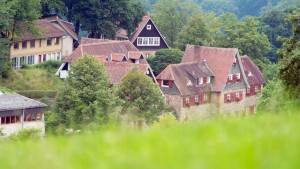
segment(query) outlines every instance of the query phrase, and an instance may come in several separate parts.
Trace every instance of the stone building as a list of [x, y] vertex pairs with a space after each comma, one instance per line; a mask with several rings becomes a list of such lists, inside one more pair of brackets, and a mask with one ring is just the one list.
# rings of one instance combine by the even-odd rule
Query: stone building
[[172, 64], [165, 68], [156, 78], [166, 98], [167, 103], [175, 109], [179, 118], [182, 120], [192, 118], [203, 118], [215, 113], [220, 113], [226, 115], [237, 115], [240, 113], [253, 113], [255, 110], [257, 97], [255, 96], [262, 88], [265, 81], [257, 66], [253, 63], [249, 57], [245, 56], [240, 56], [237, 48], [221, 48], [187, 45], [184, 55], [180, 64]]

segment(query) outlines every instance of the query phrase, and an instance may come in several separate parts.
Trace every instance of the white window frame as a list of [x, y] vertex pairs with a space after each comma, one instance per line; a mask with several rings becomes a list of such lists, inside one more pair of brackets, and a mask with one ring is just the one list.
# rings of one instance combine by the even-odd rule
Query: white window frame
[[240, 93], [238, 92], [236, 92], [236, 98], [239, 99], [240, 97]]
[[247, 88], [246, 90], [246, 94], [247, 92], [249, 95], [250, 91], [250, 88]]
[[137, 46], [160, 46], [160, 38], [158, 37], [138, 37], [137, 40]]
[[195, 99], [195, 103], [199, 103], [199, 96], [197, 95], [193, 98]]
[[236, 79], [240, 80], [241, 78], [240, 73], [236, 73]]
[[228, 78], [231, 82], [233, 80], [233, 76], [234, 75], [230, 74], [229, 73]]
[[151, 25], [149, 23], [146, 27], [147, 30], [151, 30]]
[[207, 101], [208, 100], [208, 96], [209, 95], [205, 94], [203, 96], [203, 101]]
[[[170, 88], [169, 87], [169, 85], [164, 85], [164, 81], [168, 81], [169, 80], [162, 80], [162, 87]], [[169, 83], [170, 82], [168, 82], [168, 83]]]
[[229, 93], [225, 95], [227, 96], [226, 97], [227, 101], [231, 101], [231, 94]]
[[143, 38], [139, 37], [137, 39], [137, 46], [143, 46]]
[[255, 93], [259, 92], [258, 91], [258, 86], [255, 86]]
[[29, 61], [27, 61], [28, 65], [30, 65], [34, 64], [35, 58], [35, 56], [33, 55], [29, 55], [31, 56], [28, 56], [27, 60]]
[[207, 77], [207, 83], [211, 83], [211, 77], [209, 77], [211, 76]]
[[185, 99], [185, 103], [188, 104], [189, 104], [190, 99], [188, 98], [190, 97], [186, 97]]
[[203, 83], [203, 78], [199, 78], [198, 81], [198, 85], [202, 85]]

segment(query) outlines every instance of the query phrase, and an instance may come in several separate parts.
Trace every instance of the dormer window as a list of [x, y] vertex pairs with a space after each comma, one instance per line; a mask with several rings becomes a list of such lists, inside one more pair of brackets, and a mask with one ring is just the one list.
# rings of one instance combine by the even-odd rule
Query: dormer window
[[236, 64], [237, 63], [237, 59], [236, 56], [233, 60], [233, 64]]
[[161, 80], [163, 81], [162, 86], [162, 87], [166, 87], [169, 88], [169, 81], [167, 80]]
[[199, 78], [198, 81], [198, 85], [202, 85], [203, 83], [203, 78]]
[[207, 77], [207, 83], [211, 83], [211, 77]]
[[151, 25], [147, 25], [147, 30], [151, 30]]
[[240, 80], [241, 76], [240, 77], [240, 73], [237, 73], [236, 75], [236, 79], [239, 80]]
[[228, 76], [229, 81], [232, 81], [233, 80], [233, 76], [234, 75], [230, 74]]

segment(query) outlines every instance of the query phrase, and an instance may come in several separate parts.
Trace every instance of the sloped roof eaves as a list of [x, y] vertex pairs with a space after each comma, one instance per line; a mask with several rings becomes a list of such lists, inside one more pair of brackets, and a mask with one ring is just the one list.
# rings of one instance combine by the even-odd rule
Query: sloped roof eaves
[[[265, 84], [266, 82], [266, 81], [263, 76], [261, 72], [257, 66], [254, 63], [248, 56], [243, 56], [241, 57], [241, 61], [242, 63], [244, 68], [244, 72], [246, 72], [245, 75], [249, 84], [250, 85]], [[248, 72], [252, 72], [250, 73], [254, 76], [248, 76]]]
[[16, 110], [32, 108], [40, 108], [47, 107], [47, 105], [45, 104], [34, 100], [20, 95], [18, 94], [4, 94], [0, 95], [0, 112], [3, 111], [12, 110]]

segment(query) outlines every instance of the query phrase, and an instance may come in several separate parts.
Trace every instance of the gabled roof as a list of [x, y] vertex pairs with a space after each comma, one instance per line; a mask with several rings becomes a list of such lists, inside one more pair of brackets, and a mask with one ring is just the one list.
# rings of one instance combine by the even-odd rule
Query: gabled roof
[[113, 84], [119, 84], [127, 73], [128, 73], [135, 67], [136, 67], [141, 71], [145, 73], [146, 73], [149, 67], [149, 65], [145, 64], [135, 64], [127, 62], [104, 62], [104, 65], [107, 72], [109, 76], [110, 80]]
[[112, 42], [116, 40], [103, 39], [89, 38], [84, 37], [82, 38], [81, 38], [80, 42], [81, 46], [83, 44], [88, 44], [99, 43], [108, 42]]
[[145, 15], [142, 20], [139, 24], [136, 30], [132, 33], [130, 37], [130, 41], [133, 43], [142, 31], [148, 22], [151, 21], [155, 28], [158, 32], [162, 39], [165, 43], [167, 46], [168, 47], [169, 47], [166, 41], [165, 40], [164, 36], [162, 36], [162, 35], [152, 20], [149, 15]]
[[112, 53], [110, 56], [110, 60], [112, 61], [123, 62], [121, 61], [126, 61], [127, 59], [126, 55], [123, 53]]
[[266, 82], [260, 70], [259, 69], [247, 55], [243, 55], [245, 56], [241, 56], [242, 65], [243, 65], [246, 77], [249, 84], [250, 85], [258, 85], [265, 84]]
[[130, 51], [138, 51], [138, 50], [131, 42], [127, 41], [121, 41], [111, 40], [99, 42], [102, 40], [98, 40], [100, 41], [94, 40], [97, 41], [98, 42], [86, 44], [81, 44], [75, 49], [71, 55], [65, 58], [65, 62], [70, 62], [78, 60], [79, 58], [84, 56], [85, 54], [94, 55], [92, 56], [100, 55], [109, 56], [113, 53], [122, 53], [126, 54]]
[[36, 26], [41, 29], [41, 35], [35, 36], [32, 35], [27, 32], [26, 31], [21, 39], [22, 41], [38, 39], [47, 38], [61, 37], [67, 35], [65, 32], [53, 25], [50, 21], [44, 19], [40, 19], [36, 21]]
[[236, 48], [222, 48], [208, 47], [191, 45], [187, 45], [186, 48], [184, 55], [182, 59], [181, 63], [186, 63], [191, 62], [200, 63], [204, 61], [206, 62], [209, 68], [214, 74], [215, 75], [214, 82], [212, 87], [213, 91], [219, 92], [223, 90], [226, 84], [227, 79], [232, 65], [234, 57], [239, 55], [238, 53], [238, 49]]
[[[191, 63], [172, 64], [170, 65], [159, 74], [156, 78], [157, 79], [166, 80], [170, 80], [174, 81], [174, 82], [182, 95], [194, 95], [209, 91], [210, 91], [210, 84], [204, 85], [200, 85], [200, 86], [196, 84], [196, 80], [199, 78], [208, 77], [214, 76], [213, 72], [211, 72], [206, 63], [202, 62], [203, 63], [193, 63], [189, 62]], [[188, 83], [190, 83], [193, 85], [188, 85]]]
[[131, 59], [140, 59], [144, 58], [142, 52], [138, 51], [129, 51], [128, 54], [128, 58]]
[[54, 15], [46, 17], [43, 18], [51, 22], [55, 22], [55, 23], [59, 24], [62, 29], [71, 36], [74, 38], [72, 39], [78, 40], [78, 36], [77, 35], [73, 30], [73, 23], [62, 20], [58, 15]]
[[32, 108], [38, 108], [47, 107], [47, 105], [29, 98], [23, 96], [18, 94], [12, 94], [0, 93], [0, 113], [1, 111], [12, 110], [16, 110]]
[[123, 29], [124, 28], [119, 28], [117, 32], [116, 31], [116, 36], [119, 37], [123, 38], [128, 39], [128, 35], [127, 30]]

